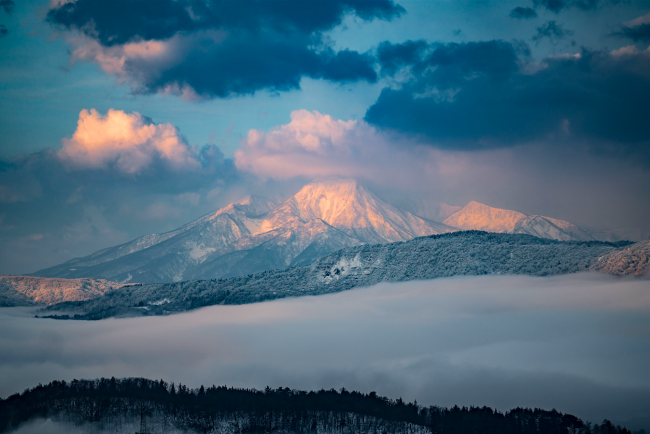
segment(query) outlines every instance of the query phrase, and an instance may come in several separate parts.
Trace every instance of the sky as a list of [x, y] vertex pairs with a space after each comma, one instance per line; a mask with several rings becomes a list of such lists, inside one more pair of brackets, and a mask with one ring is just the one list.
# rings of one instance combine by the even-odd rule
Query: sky
[[239, 306], [213, 306], [172, 316], [112, 319], [97, 321], [61, 321], [34, 318], [33, 308], [0, 308], [0, 397], [55, 379], [142, 377], [181, 383], [193, 388], [215, 384], [263, 390], [266, 386], [308, 390], [342, 388], [377, 394], [429, 406], [488, 406], [504, 411], [517, 407], [553, 409], [599, 423], [606, 418], [634, 429], [648, 428], [650, 420], [649, 395], [650, 343], [648, 313], [650, 298], [647, 279], [622, 279], [593, 272], [551, 277], [511, 276], [478, 276], [383, 284], [322, 296], [294, 298]]
[[650, 48], [650, 2], [618, 0], [424, 1], [363, 0], [315, 1], [117, 0], [105, 3], [92, 0], [0, 0], [0, 274], [28, 273], [147, 234], [168, 231], [249, 194], [287, 196], [317, 176], [354, 176], [385, 197], [405, 196], [462, 206], [473, 200], [493, 206], [562, 219], [585, 227], [634, 230], [646, 237], [650, 234]]

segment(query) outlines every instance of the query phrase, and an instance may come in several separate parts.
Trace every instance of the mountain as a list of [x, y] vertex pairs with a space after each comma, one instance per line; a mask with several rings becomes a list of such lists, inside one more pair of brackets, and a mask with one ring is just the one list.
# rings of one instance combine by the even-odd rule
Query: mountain
[[613, 251], [599, 258], [593, 268], [604, 273], [622, 276], [628, 275], [643, 276], [647, 275], [650, 271], [650, 241], [640, 241], [625, 248]]
[[110, 291], [126, 286], [103, 280], [85, 279], [68, 279], [5, 275], [0, 277], [0, 307], [40, 305], [49, 305], [66, 301], [82, 301], [101, 296]]
[[47, 312], [72, 311], [80, 312], [75, 319], [100, 319], [113, 316], [134, 315], [160, 315], [186, 311], [204, 306], [220, 304], [245, 304], [280, 298], [331, 293], [379, 283], [429, 279], [459, 275], [516, 274], [543, 276], [572, 273], [591, 269], [599, 258], [625, 248], [630, 243], [582, 242], [567, 242], [545, 239], [519, 234], [504, 234], [469, 231], [422, 237], [404, 242], [349, 247], [326, 256], [306, 266], [277, 270], [230, 278], [160, 284], [144, 284], [109, 292], [104, 296], [80, 303], [63, 303], [46, 308]]
[[445, 219], [442, 223], [464, 230], [477, 230], [501, 233], [528, 234], [538, 237], [566, 241], [591, 241], [596, 239], [590, 233], [577, 226], [565, 221], [537, 215], [527, 215], [517, 211], [495, 208], [473, 201]]
[[512, 231], [518, 221], [524, 219], [526, 215], [516, 211], [494, 208], [488, 206], [474, 201], [472, 201], [464, 207], [448, 217], [443, 222], [451, 226], [464, 230], [476, 230], [492, 232], [508, 233]]
[[218, 210], [171, 232], [143, 236], [128, 243], [94, 253], [86, 257], [74, 259], [63, 264], [36, 272], [35, 276], [72, 278], [87, 277], [99, 278], [121, 282], [170, 282], [193, 279], [217, 278], [241, 275], [306, 263], [342, 248], [370, 243], [383, 243], [408, 240], [420, 236], [443, 233], [455, 230], [447, 225], [423, 219], [383, 201], [352, 179], [321, 179], [308, 184], [292, 197], [277, 206], [272, 202], [253, 197]]
[[437, 202], [424, 199], [413, 199], [402, 196], [390, 197], [389, 201], [393, 204], [413, 214], [426, 219], [438, 222], [442, 222], [448, 217], [463, 208], [460, 206], [449, 205], [441, 202]]
[[[146, 432], [165, 433], [218, 433], [231, 434], [254, 433], [280, 434], [293, 433], [332, 434], [360, 434], [383, 433], [399, 434], [466, 433], [555, 434], [592, 432], [584, 429], [589, 424], [572, 415], [559, 412], [519, 407], [503, 413], [488, 407], [428, 407], [380, 396], [375, 392], [368, 393], [339, 389], [304, 391], [280, 387], [261, 390], [209, 385], [191, 388], [184, 385], [143, 378], [112, 378], [90, 380], [54, 381], [24, 390], [0, 401], [0, 432], [22, 433], [47, 432], [80, 432], [105, 433]], [[629, 430], [605, 420], [601, 426], [593, 425], [593, 432], [612, 434], [630, 434]]]
[[538, 215], [527, 216], [516, 223], [511, 233], [527, 234], [543, 238], [547, 238], [565, 241], [588, 241], [596, 239], [591, 234], [579, 227], [568, 222]]

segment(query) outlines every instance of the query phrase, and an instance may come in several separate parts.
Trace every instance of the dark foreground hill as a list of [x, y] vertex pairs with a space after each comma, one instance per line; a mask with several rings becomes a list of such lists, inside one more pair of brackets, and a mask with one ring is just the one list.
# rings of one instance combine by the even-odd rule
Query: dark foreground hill
[[382, 282], [396, 282], [462, 275], [519, 274], [542, 276], [563, 274], [589, 270], [605, 255], [621, 250], [631, 243], [625, 242], [613, 243], [593, 241], [587, 242], [569, 242], [538, 238], [528, 235], [499, 234], [475, 231], [465, 231], [417, 238], [410, 241], [376, 245], [362, 245], [341, 250], [324, 257], [307, 266], [258, 273], [235, 278], [192, 281], [164, 284], [142, 284], [117, 289], [97, 298], [88, 301], [60, 303], [46, 308], [46, 312], [73, 312], [50, 316], [61, 319], [99, 319], [115, 316], [138, 315], [164, 315], [217, 304], [245, 304], [280, 298], [339, 292], [361, 286], [369, 286]]
[[0, 432], [8, 432], [22, 423], [39, 418], [47, 418], [76, 425], [81, 431], [96, 432], [137, 432], [143, 421], [148, 432], [187, 432], [233, 434], [257, 433], [362, 434], [454, 434], [458, 433], [509, 434], [629, 434], [630, 430], [614, 426], [608, 421], [593, 426], [572, 415], [551, 411], [518, 408], [502, 413], [487, 407], [454, 408], [426, 407], [378, 396], [373, 392], [366, 394], [333, 389], [308, 392], [280, 388], [261, 391], [212, 386], [190, 389], [185, 386], [139, 378], [103, 379], [96, 380], [55, 381], [45, 386], [40, 385], [0, 401]]

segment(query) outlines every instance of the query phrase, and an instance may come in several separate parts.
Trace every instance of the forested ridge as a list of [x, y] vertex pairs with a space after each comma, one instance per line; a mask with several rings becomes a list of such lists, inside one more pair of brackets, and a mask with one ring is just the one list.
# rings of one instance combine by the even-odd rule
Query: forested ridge
[[516, 408], [504, 413], [485, 407], [424, 407], [417, 404], [382, 397], [373, 392], [367, 394], [344, 390], [296, 391], [288, 388], [266, 389], [262, 391], [219, 386], [189, 388], [185, 385], [139, 378], [111, 379], [102, 378], [93, 380], [54, 381], [46, 385], [40, 385], [0, 401], [0, 432], [7, 432], [27, 421], [46, 417], [73, 424], [96, 432], [133, 433], [143, 418], [148, 424], [148, 432], [155, 433], [173, 432], [238, 433], [383, 434], [498, 434], [630, 434], [629, 430], [614, 425], [607, 421], [593, 425], [574, 416], [550, 410]]
[[490, 233], [478, 231], [465, 231], [417, 238], [409, 241], [375, 245], [366, 245], [343, 249], [319, 259], [307, 266], [263, 272], [240, 277], [160, 284], [133, 285], [112, 291], [101, 297], [81, 302], [67, 302], [48, 307], [46, 311], [79, 312], [72, 315], [49, 315], [58, 319], [79, 319], [94, 320], [123, 315], [165, 315], [217, 304], [246, 304], [281, 298], [339, 292], [362, 286], [370, 286], [383, 282], [397, 282], [455, 276], [500, 275], [518, 275], [546, 276], [588, 271], [603, 256], [629, 245], [629, 242], [572, 242], [543, 239], [528, 235]]

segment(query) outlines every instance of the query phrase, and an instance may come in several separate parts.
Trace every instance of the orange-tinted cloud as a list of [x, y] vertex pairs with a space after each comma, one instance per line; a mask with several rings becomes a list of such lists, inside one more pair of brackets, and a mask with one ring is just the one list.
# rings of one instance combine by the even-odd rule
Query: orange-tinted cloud
[[180, 135], [176, 127], [167, 123], [155, 124], [145, 117], [136, 112], [130, 114], [123, 111], [111, 109], [103, 116], [94, 109], [88, 110], [84, 109], [80, 113], [76, 131], [70, 139], [63, 139], [63, 147], [58, 153], [59, 158], [70, 166], [78, 168], [96, 168], [105, 169], [112, 167], [123, 173], [134, 174], [151, 165], [154, 161], [159, 160], [176, 169], [196, 168], [200, 166], [191, 149]]

